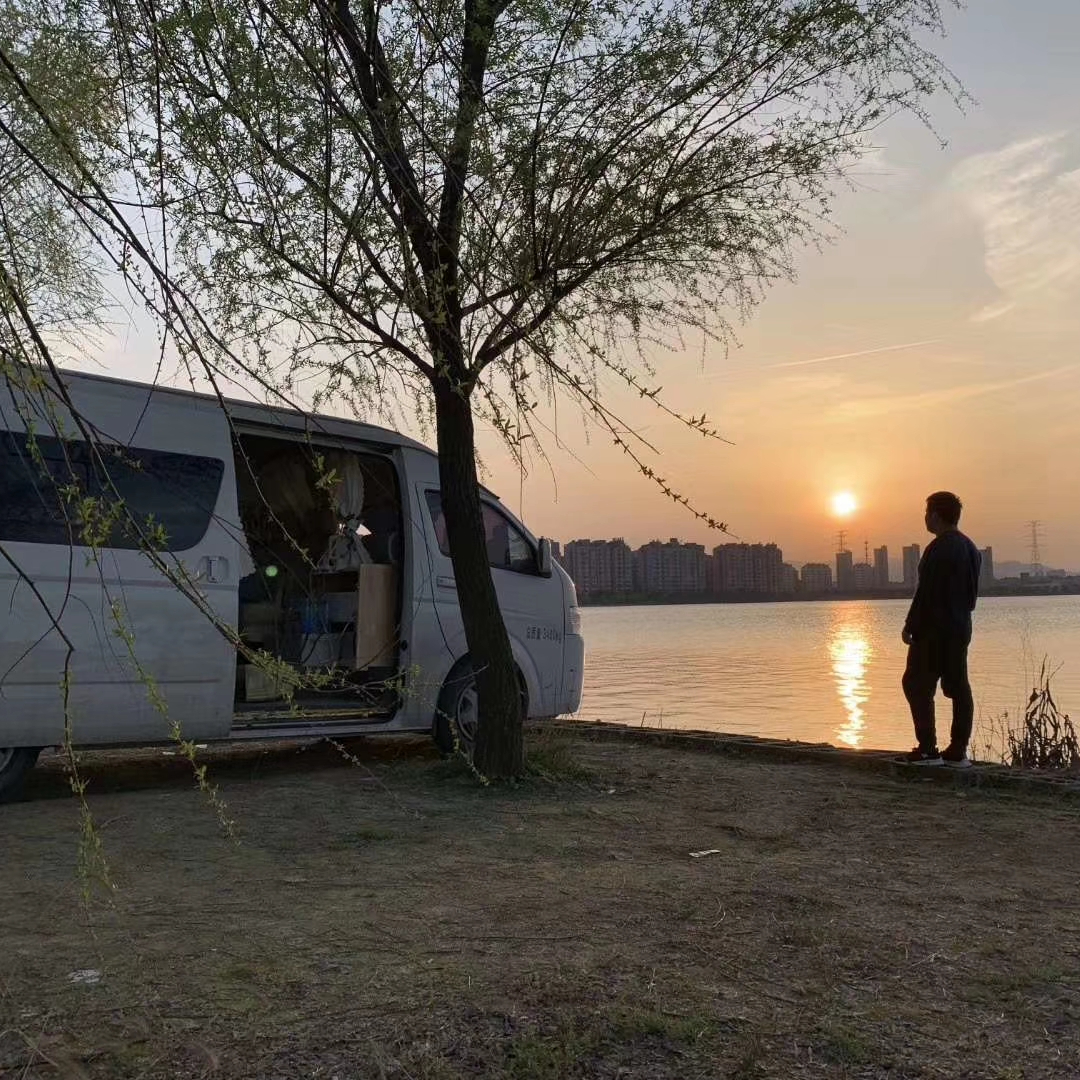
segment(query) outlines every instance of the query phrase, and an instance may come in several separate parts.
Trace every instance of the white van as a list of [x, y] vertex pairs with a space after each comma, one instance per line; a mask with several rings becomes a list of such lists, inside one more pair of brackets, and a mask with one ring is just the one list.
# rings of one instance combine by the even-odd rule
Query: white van
[[[476, 697], [441, 512], [437, 455], [399, 433], [345, 420], [235, 401], [97, 376], [64, 372], [64, 393], [43, 400], [0, 385], [0, 799], [11, 796], [42, 748], [64, 743], [65, 695], [74, 745], [83, 747], [167, 743], [173, 721], [193, 741], [431, 731], [444, 748], [475, 733]], [[491, 567], [530, 719], [575, 712], [581, 700], [584, 649], [574, 585], [552, 558], [549, 541], [537, 539], [487, 490], [481, 493]], [[102, 522], [96, 560], [73, 519], [71, 476], [87, 494], [121, 495], [131, 518]], [[153, 531], [165, 566], [195, 582], [187, 596], [170, 581], [135, 533]], [[237, 629], [243, 642], [276, 660], [256, 664], [213, 621]], [[307, 673], [293, 695], [284, 688], [290, 671]], [[150, 698], [147, 675], [165, 699], [167, 715]]]

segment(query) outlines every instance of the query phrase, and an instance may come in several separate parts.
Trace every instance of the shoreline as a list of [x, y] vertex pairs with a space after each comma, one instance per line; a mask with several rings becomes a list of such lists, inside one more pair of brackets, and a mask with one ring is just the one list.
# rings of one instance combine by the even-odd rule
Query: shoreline
[[873, 772], [887, 777], [927, 781], [962, 788], [1002, 789], [1080, 799], [1080, 772], [1019, 769], [997, 762], [976, 761], [967, 769], [911, 766], [898, 760], [903, 751], [899, 749], [855, 749], [829, 744], [687, 728], [654, 728], [611, 722], [566, 719], [554, 722], [552, 729], [599, 741], [623, 741], [739, 757], [750, 757], [778, 763], [797, 764], [805, 763]]
[[[817, 602], [838, 602], [876, 600], [910, 600], [913, 592], [905, 587], [863, 590], [856, 592], [829, 592], [782, 594], [751, 593], [728, 594], [647, 594], [643, 593], [582, 595], [578, 599], [579, 607], [663, 606]], [[1017, 597], [1036, 598], [1080, 595], [1080, 579], [1066, 579], [1051, 586], [1036, 587], [1026, 586], [998, 586], [979, 593], [980, 600], [1002, 597]]]

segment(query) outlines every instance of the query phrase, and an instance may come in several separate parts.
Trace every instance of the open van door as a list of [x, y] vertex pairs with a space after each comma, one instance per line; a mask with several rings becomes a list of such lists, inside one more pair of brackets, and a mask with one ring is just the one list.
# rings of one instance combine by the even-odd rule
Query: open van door
[[[235, 626], [241, 553], [233, 457], [227, 418], [217, 403], [185, 394], [71, 374], [64, 377], [75, 410], [96, 432], [94, 451], [63, 407], [46, 415], [40, 401], [13, 395], [0, 401], [0, 747], [49, 746], [63, 741], [65, 680], [74, 744], [138, 743], [170, 740], [174, 722], [186, 738], [209, 739], [227, 736], [231, 726], [235, 678], [235, 649], [212, 621]], [[57, 491], [74, 477], [89, 494], [108, 499], [113, 485], [139, 524], [159, 529], [165, 540], [164, 564], [191, 578], [198, 602], [182, 593], [143, 550], [129, 527], [105, 525], [105, 539], [96, 556], [84, 543], [75, 507]], [[156, 688], [165, 708], [154, 703]]]

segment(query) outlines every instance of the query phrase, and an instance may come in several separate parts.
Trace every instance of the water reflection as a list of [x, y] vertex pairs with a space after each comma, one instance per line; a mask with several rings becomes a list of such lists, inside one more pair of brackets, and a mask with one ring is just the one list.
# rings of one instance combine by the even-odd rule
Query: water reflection
[[837, 691], [846, 713], [846, 722], [836, 731], [836, 740], [840, 745], [855, 748], [861, 747], [865, 735], [866, 715], [863, 707], [869, 699], [869, 686], [866, 675], [872, 651], [866, 626], [858, 608], [846, 604], [840, 605], [830, 630], [829, 648]]
[[[911, 746], [912, 721], [900, 686], [906, 652], [899, 635], [909, 600], [801, 602], [789, 603], [582, 608], [587, 648], [582, 719], [638, 724], [676, 728], [709, 730], [833, 743], [900, 750]], [[1014, 709], [1029, 693], [1019, 646], [1021, 630], [1029, 629], [1033, 650], [1061, 658], [1080, 657], [1080, 596], [993, 597], [979, 603], [978, 630], [970, 667], [980, 712], [987, 718]], [[1060, 672], [1058, 698], [1076, 717], [1080, 708], [1080, 663], [1069, 662]]]

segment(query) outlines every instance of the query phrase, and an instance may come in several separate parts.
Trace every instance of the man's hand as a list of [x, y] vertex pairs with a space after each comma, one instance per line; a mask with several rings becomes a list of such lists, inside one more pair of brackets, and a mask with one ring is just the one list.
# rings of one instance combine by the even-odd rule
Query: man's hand
[[914, 641], [914, 636], [911, 631], [906, 628], [902, 629], [902, 640], [905, 645], [911, 645]]

